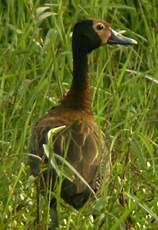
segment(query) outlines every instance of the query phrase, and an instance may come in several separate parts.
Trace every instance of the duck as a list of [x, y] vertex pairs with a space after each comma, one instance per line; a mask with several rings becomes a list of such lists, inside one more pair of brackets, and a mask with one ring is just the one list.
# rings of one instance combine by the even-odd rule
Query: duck
[[[47, 178], [49, 178], [49, 187], [55, 195], [56, 187], [59, 183], [59, 176], [56, 168], [50, 167], [49, 158], [45, 153], [44, 147], [48, 142], [48, 135], [51, 130], [59, 129], [52, 137], [52, 149], [54, 156], [58, 156], [64, 158], [75, 170], [78, 174], [71, 172], [73, 175], [70, 180], [68, 176], [62, 176], [60, 191], [61, 198], [67, 203], [76, 209], [80, 209], [88, 200], [92, 194], [92, 190], [95, 194], [100, 189], [101, 183], [107, 179], [111, 173], [111, 168], [110, 157], [105, 138], [101, 138], [102, 133], [99, 131], [100, 129], [95, 121], [92, 110], [92, 101], [90, 85], [90, 77], [88, 73], [88, 55], [94, 50], [107, 44], [114, 45], [135, 45], [137, 44], [136, 40], [125, 36], [111, 28], [110, 24], [103, 20], [97, 19], [86, 19], [77, 21], [73, 28], [72, 39], [73, 79], [69, 90], [57, 106], [52, 108], [42, 117], [37, 121], [33, 128], [29, 145], [29, 163], [32, 176], [43, 178], [40, 181], [40, 189], [44, 187], [44, 184]], [[50, 203], [50, 212], [51, 220], [50, 229], [55, 229], [58, 224], [57, 201], [56, 196], [53, 195]], [[57, 158], [56, 162], [58, 167], [60, 168], [62, 164]], [[102, 165], [103, 171], [103, 175], [100, 175], [100, 165]], [[45, 170], [41, 170], [41, 162], [45, 166]]]

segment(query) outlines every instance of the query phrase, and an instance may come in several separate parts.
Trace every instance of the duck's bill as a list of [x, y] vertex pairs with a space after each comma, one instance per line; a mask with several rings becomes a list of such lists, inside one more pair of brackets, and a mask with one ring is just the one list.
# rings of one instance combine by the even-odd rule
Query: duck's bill
[[124, 36], [120, 33], [115, 31], [116, 30], [111, 29], [111, 35], [109, 39], [108, 40], [108, 44], [113, 44], [128, 45], [136, 45], [138, 44], [137, 41], [131, 38]]

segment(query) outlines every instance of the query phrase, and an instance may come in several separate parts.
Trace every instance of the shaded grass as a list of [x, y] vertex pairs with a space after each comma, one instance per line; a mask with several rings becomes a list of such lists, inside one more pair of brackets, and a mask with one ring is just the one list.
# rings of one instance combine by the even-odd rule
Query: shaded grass
[[[36, 195], [28, 168], [23, 162], [26, 162], [26, 155], [29, 136], [32, 124], [51, 107], [57, 104], [69, 87], [71, 82], [72, 57], [71, 52], [71, 29], [77, 19], [89, 17], [107, 18], [114, 28], [124, 29], [139, 42], [139, 46], [135, 48], [127, 47], [108, 47], [102, 48], [92, 53], [89, 60], [90, 64], [90, 73], [92, 77], [93, 106], [94, 114], [97, 121], [107, 135], [111, 153], [115, 152], [112, 168], [113, 174], [109, 182], [102, 187], [98, 202], [93, 204], [89, 203], [79, 212], [69, 207], [65, 209], [63, 205], [59, 205], [60, 221], [62, 228], [69, 229], [69, 225], [73, 229], [98, 229], [102, 222], [102, 229], [122, 229], [129, 213], [132, 219], [132, 225], [134, 229], [154, 229], [158, 226], [157, 219], [158, 190], [157, 185], [158, 154], [157, 141], [157, 117], [158, 113], [157, 108], [158, 85], [153, 81], [146, 78], [147, 75], [151, 75], [153, 79], [157, 79], [158, 68], [157, 63], [158, 52], [157, 23], [158, 19], [156, 2], [145, 3], [144, 1], [116, 1], [112, 4], [107, 0], [103, 4], [100, 0], [90, 1], [69, 1], [65, 2], [58, 0], [45, 4], [45, 1], [21, 1], [0, 2], [0, 54], [0, 105], [1, 109], [0, 116], [1, 133], [0, 142], [1, 156], [0, 175], [0, 226], [4, 229], [34, 229], [34, 221], [36, 214]], [[45, 199], [41, 196], [40, 208], [43, 227], [47, 225], [47, 207]], [[123, 208], [117, 200], [123, 188], [128, 205]], [[94, 223], [90, 220], [91, 209], [97, 216]]]

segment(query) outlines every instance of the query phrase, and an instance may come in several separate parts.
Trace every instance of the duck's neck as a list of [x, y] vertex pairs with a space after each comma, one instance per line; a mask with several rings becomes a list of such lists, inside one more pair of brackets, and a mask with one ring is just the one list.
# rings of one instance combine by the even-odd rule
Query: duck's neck
[[91, 112], [91, 104], [90, 87], [90, 83], [88, 73], [88, 58], [86, 54], [84, 53], [82, 53], [78, 50], [73, 50], [73, 78], [71, 87], [68, 93], [64, 99], [63, 101], [65, 105], [67, 105], [76, 109], [83, 110], [88, 111], [86, 112]]

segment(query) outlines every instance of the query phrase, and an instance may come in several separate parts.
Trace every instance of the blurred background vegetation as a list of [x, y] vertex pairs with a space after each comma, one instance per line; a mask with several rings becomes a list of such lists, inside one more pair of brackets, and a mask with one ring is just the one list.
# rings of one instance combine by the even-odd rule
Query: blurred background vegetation
[[[135, 48], [131, 47], [109, 46], [99, 49], [90, 55], [89, 64], [89, 69], [92, 81], [93, 109], [96, 120], [108, 137], [110, 153], [114, 152], [112, 168], [112, 178], [103, 186], [96, 202], [89, 202], [82, 210], [77, 211], [64, 204], [59, 205], [58, 209], [60, 214], [60, 229], [123, 229], [128, 218], [131, 229], [158, 229], [158, 223], [158, 110], [158, 35], [158, 2], [154, 0], [116, 0], [112, 1], [106, 0], [81, 1], [77, 0], [46, 0], [12, 0], [4, 1], [0, 0], [0, 131], [0, 229], [34, 229], [34, 223], [36, 216], [36, 195], [32, 179], [27, 164], [27, 148], [32, 125], [49, 109], [58, 103], [64, 94], [69, 89], [72, 78], [71, 32], [74, 24], [77, 20], [85, 18], [96, 18], [105, 19], [117, 30], [126, 30], [126, 34], [138, 41], [139, 45]], [[44, 198], [40, 196], [41, 229], [47, 229], [49, 220], [48, 207]], [[122, 190], [124, 194], [123, 206], [118, 202]], [[95, 222], [91, 217], [90, 213], [95, 213], [96, 217]]]

